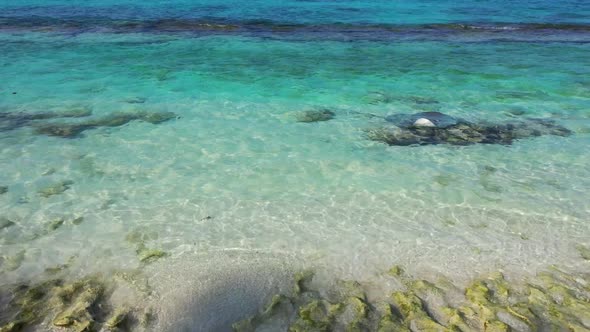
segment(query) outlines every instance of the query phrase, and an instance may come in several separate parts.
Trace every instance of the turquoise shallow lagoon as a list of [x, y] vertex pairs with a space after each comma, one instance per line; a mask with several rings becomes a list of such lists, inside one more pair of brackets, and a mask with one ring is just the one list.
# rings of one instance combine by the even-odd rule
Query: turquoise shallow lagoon
[[[94, 2], [73, 6], [66, 1], [0, 3], [0, 113], [0, 151], [0, 218], [0, 285], [39, 279], [48, 269], [68, 262], [68, 276], [139, 268], [157, 291], [146, 300], [160, 305], [157, 330], [215, 330], [243, 317], [233, 304], [226, 304], [226, 316], [220, 320], [203, 305], [191, 319], [178, 319], [179, 304], [209, 291], [194, 280], [210, 278], [238, 287], [254, 285], [251, 293], [235, 294], [235, 302], [256, 307], [280, 279], [300, 266], [321, 266], [337, 276], [368, 281], [397, 263], [414, 273], [440, 273], [459, 283], [484, 272], [500, 269], [511, 275], [531, 274], [554, 264], [579, 273], [590, 269], [579, 248], [590, 245], [590, 55], [588, 6], [571, 0], [558, 6], [538, 2], [534, 8], [460, 6], [447, 2], [390, 5], [383, 3], [262, 2], [247, 6], [175, 3]], [[511, 123], [539, 117], [570, 129], [573, 135], [529, 137], [504, 144], [393, 146], [370, 140], [369, 130], [387, 125], [387, 115], [437, 111], [472, 122]], [[73, 123], [120, 114], [136, 114], [170, 112], [176, 116], [164, 122], [130, 121], [120, 126], [96, 126], [70, 138], [46, 136], [36, 130], [46, 123]], [[182, 18], [171, 25], [150, 25], [131, 31], [119, 20], [157, 20], [163, 18]], [[329, 109], [335, 116], [327, 122], [298, 122], [300, 112]], [[85, 112], [90, 116], [28, 120], [26, 114]], [[452, 23], [484, 24], [481, 31], [440, 25], [423, 33], [425, 24]], [[142, 245], [166, 255], [146, 264]], [[237, 29], [203, 28], [203, 24], [237, 25]], [[277, 32], [287, 22], [302, 24], [296, 30]], [[357, 8], [359, 15], [343, 15], [338, 8]], [[306, 24], [350, 23], [310, 29]], [[548, 22], [562, 25], [547, 27], [519, 25]], [[283, 23], [251, 23], [243, 17]]]

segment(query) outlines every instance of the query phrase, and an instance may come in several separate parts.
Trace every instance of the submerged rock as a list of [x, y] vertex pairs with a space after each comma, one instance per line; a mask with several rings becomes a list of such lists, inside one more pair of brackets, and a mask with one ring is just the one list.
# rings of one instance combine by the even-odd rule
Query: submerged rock
[[48, 231], [52, 231], [56, 230], [61, 227], [64, 223], [64, 219], [63, 218], [59, 218], [53, 220], [48, 223], [46, 228], [47, 228]]
[[0, 195], [4, 194], [8, 192], [8, 187], [6, 186], [0, 186]]
[[89, 116], [93, 113], [90, 109], [82, 108], [77, 108], [56, 112], [0, 112], [0, 130], [5, 131], [12, 130], [31, 125], [39, 120], [45, 120], [57, 118], [79, 118]]
[[100, 118], [90, 119], [84, 122], [72, 123], [59, 123], [45, 124], [37, 126], [35, 130], [37, 134], [67, 138], [73, 138], [78, 136], [83, 132], [87, 130], [102, 127], [116, 127], [124, 125], [135, 120], [147, 122], [153, 124], [158, 124], [177, 117], [175, 113], [171, 112], [154, 112], [150, 113], [146, 112], [139, 112], [137, 113], [115, 113]]
[[0, 217], [0, 230], [16, 225], [15, 224], [12, 220], [10, 220], [4, 217]]
[[423, 112], [414, 114], [397, 114], [386, 117], [386, 121], [393, 123], [395, 126], [376, 128], [367, 131], [369, 139], [386, 143], [390, 145], [402, 146], [415, 145], [445, 144], [458, 145], [487, 144], [496, 144], [511, 145], [514, 140], [545, 135], [567, 136], [571, 134], [570, 130], [550, 120], [540, 119], [529, 119], [525, 121], [498, 123], [472, 123], [461, 119], [457, 119], [439, 112]]
[[320, 110], [304, 111], [297, 114], [296, 118], [298, 122], [307, 122], [305, 123], [314, 122], [327, 121], [333, 119], [335, 115], [333, 111], [325, 109]]
[[167, 253], [163, 251], [158, 249], [142, 248], [137, 251], [137, 252], [140, 262], [145, 263], [149, 263], [153, 262], [158, 259], [164, 257], [168, 255]]
[[64, 180], [51, 185], [45, 187], [38, 190], [39, 195], [43, 197], [47, 198], [51, 196], [60, 194], [64, 192], [69, 189], [74, 182], [70, 180]]
[[390, 122], [401, 128], [409, 128], [419, 126], [424, 126], [424, 124], [429, 123], [433, 125], [426, 125], [439, 128], [444, 128], [458, 124], [460, 120], [445, 114], [438, 112], [421, 112], [414, 114], [397, 114], [386, 117], [386, 121]]

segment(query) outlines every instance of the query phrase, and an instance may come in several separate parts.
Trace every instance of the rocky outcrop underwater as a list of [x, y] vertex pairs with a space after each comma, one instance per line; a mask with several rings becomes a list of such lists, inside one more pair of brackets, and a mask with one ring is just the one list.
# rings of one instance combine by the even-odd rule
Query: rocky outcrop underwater
[[156, 112], [152, 113], [140, 112], [134, 113], [115, 113], [103, 117], [76, 123], [53, 123], [36, 126], [35, 133], [66, 138], [72, 138], [76, 137], [86, 130], [102, 127], [116, 127], [121, 126], [135, 120], [157, 124], [176, 118], [175, 114], [171, 112]]
[[[25, 127], [33, 127], [35, 135], [36, 134], [66, 138], [75, 138], [80, 136], [84, 131], [104, 127], [118, 127], [133, 121], [138, 121], [147, 122], [153, 124], [159, 124], [178, 117], [174, 112], [116, 112], [100, 117], [91, 117], [92, 111], [85, 109], [74, 109], [61, 112], [40, 112], [36, 113], [28, 112], [0, 112], [0, 131], [9, 131]], [[46, 120], [60, 119], [64, 118], [81, 118], [81, 120], [76, 121], [60, 122], [48, 121]]]
[[460, 119], [438, 112], [422, 112], [414, 114], [398, 114], [389, 116], [384, 119], [392, 125], [384, 126], [367, 130], [367, 135], [369, 139], [395, 146], [427, 145], [440, 144], [459, 145], [492, 144], [511, 145], [515, 140], [546, 135], [569, 136], [573, 132], [551, 120], [531, 118], [518, 121], [495, 123], [481, 122], [475, 123]]

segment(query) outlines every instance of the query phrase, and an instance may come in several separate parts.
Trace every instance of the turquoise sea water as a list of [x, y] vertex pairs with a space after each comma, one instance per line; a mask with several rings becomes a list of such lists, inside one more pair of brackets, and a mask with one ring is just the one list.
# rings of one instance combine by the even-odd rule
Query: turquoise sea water
[[[0, 119], [0, 186], [7, 187], [0, 197], [0, 285], [40, 278], [46, 269], [69, 261], [69, 276], [138, 268], [159, 292], [148, 300], [158, 304], [158, 330], [223, 330], [232, 319], [244, 318], [234, 302], [255, 308], [274, 283], [295, 266], [322, 265], [335, 275], [365, 280], [397, 263], [417, 273], [441, 273], [459, 282], [479, 273], [499, 268], [518, 276], [556, 264], [581, 273], [589, 269], [577, 248], [590, 244], [590, 153], [590, 6], [584, 1], [483, 2], [479, 1], [333, 1], [257, 1], [251, 2], [129, 1], [63, 1], [0, 1], [0, 112], [11, 115]], [[473, 122], [516, 122], [534, 118], [550, 120], [573, 131], [571, 136], [540, 136], [518, 140], [511, 144], [392, 146], [369, 140], [369, 130], [387, 125], [386, 115], [436, 111]], [[175, 118], [156, 124], [134, 120], [122, 126], [92, 128], [72, 138], [52, 137], [36, 133], [37, 126], [49, 123], [79, 123], [85, 118], [24, 120], [23, 114], [82, 111], [98, 119], [123, 112], [174, 112]], [[204, 306], [191, 318], [178, 319], [189, 298], [204, 296], [208, 290], [198, 279], [228, 280], [221, 288], [243, 287], [247, 279], [258, 292], [228, 296], [223, 319]], [[140, 263], [134, 236], [168, 255], [150, 264]], [[298, 113], [327, 108], [335, 114], [333, 120], [311, 123], [297, 122]]]

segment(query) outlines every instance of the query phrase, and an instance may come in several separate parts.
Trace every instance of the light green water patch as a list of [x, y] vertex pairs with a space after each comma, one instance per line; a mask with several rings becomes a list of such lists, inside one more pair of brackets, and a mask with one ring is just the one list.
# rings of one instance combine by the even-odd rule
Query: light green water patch
[[[383, 94], [391, 106], [406, 105], [413, 108], [431, 108], [435, 103], [444, 111], [456, 109], [460, 102], [473, 102], [488, 108], [495, 103], [508, 105], [526, 102], [534, 115], [559, 110], [559, 106], [547, 109], [547, 101], [589, 103], [586, 97], [574, 101], [560, 95], [570, 87], [573, 95], [580, 87], [575, 82], [583, 78], [585, 45], [500, 44], [457, 44], [426, 42], [383, 44], [363, 42], [349, 44], [336, 42], [295, 42], [273, 41], [235, 37], [212, 37], [126, 44], [122, 42], [109, 42], [109, 35], [84, 35], [52, 44], [52, 36], [40, 37], [33, 42], [7, 42], [3, 47], [6, 75], [23, 70], [36, 77], [34, 86], [15, 77], [5, 89], [16, 92], [2, 104], [37, 107], [61, 100], [78, 101], [84, 103], [100, 102], [102, 107], [130, 107], [125, 101], [141, 98], [148, 104], [193, 98], [218, 99], [262, 102], [271, 99], [310, 104], [343, 104], [372, 108], [376, 92]], [[476, 116], [483, 110], [464, 110]], [[481, 72], [492, 73], [482, 77]]]

